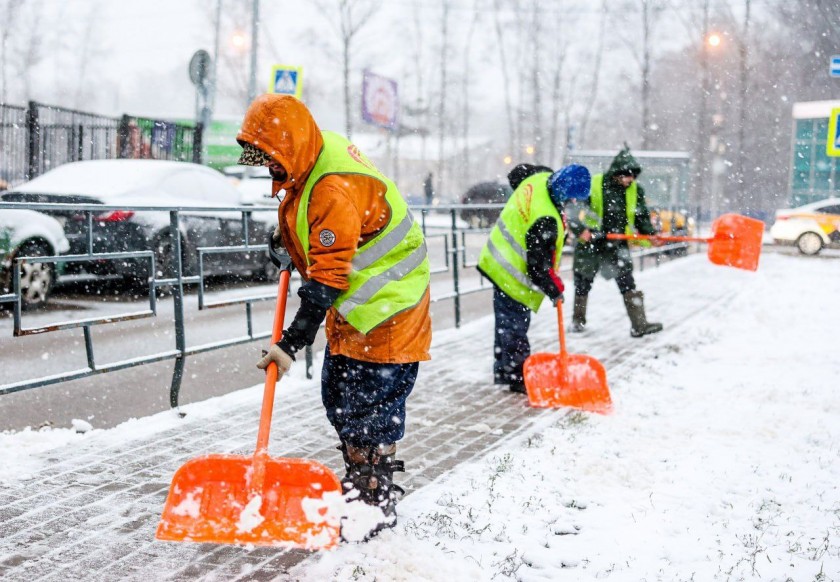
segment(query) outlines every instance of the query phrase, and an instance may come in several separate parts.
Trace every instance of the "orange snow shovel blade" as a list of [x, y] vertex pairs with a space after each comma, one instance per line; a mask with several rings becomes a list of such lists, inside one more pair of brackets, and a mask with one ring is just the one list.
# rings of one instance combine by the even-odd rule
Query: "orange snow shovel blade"
[[[278, 378], [277, 366], [272, 362], [267, 369], [256, 449], [253, 456], [222, 454], [208, 455], [190, 460], [175, 473], [156, 534], [160, 540], [262, 545], [321, 549], [333, 547], [339, 539], [339, 523], [327, 513], [330, 495], [340, 496], [341, 486], [336, 476], [322, 464], [311, 460], [268, 457], [268, 444], [276, 383]], [[279, 341], [282, 332], [289, 278], [289, 262], [277, 263], [281, 270], [271, 343]]]
[[723, 214], [712, 223], [712, 230], [713, 236], [709, 238], [691, 237], [686, 236], [622, 234], [611, 233], [606, 235], [608, 240], [653, 240], [663, 242], [699, 242], [708, 243], [708, 258], [714, 264], [726, 266], [753, 271], [757, 270], [760, 257], [764, 224], [759, 220], [736, 214]]
[[736, 214], [723, 214], [712, 223], [713, 238], [709, 239], [708, 258], [714, 264], [728, 266], [753, 271], [757, 270], [761, 251], [764, 223], [759, 220]]
[[255, 492], [251, 482], [255, 472], [253, 456], [208, 455], [188, 461], [175, 473], [156, 536], [160, 540], [299, 547], [309, 549], [327, 548], [336, 545], [338, 530], [323, 520], [325, 508], [319, 508], [319, 502], [326, 491], [340, 491], [340, 483], [329, 469], [315, 461], [289, 458], [265, 459], [262, 488]]
[[562, 310], [562, 304], [557, 304], [560, 346], [560, 354], [541, 353], [533, 354], [526, 359], [523, 369], [524, 380], [530, 405], [534, 407], [551, 408], [567, 406], [598, 413], [608, 413], [613, 407], [608, 387], [605, 368], [598, 360], [591, 356], [579, 354], [570, 354], [566, 352]]

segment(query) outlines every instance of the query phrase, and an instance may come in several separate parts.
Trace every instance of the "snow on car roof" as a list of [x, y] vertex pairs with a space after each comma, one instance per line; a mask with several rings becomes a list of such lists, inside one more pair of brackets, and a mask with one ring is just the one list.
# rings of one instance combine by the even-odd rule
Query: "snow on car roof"
[[183, 162], [156, 160], [93, 160], [69, 163], [59, 166], [32, 180], [13, 188], [17, 192], [33, 192], [49, 194], [74, 194], [110, 197], [137, 191], [156, 184], [162, 179], [176, 171], [183, 170], [209, 172], [213, 171], [199, 165]]
[[840, 204], [840, 198], [835, 198], [833, 197], [806, 204], [795, 208], [792, 210], [806, 211], [820, 208], [827, 205], [831, 205]]

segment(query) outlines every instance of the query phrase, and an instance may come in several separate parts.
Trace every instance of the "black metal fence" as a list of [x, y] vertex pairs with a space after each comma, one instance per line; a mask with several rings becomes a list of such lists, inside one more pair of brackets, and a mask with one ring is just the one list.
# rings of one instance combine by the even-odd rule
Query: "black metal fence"
[[[0, 385], [2, 395], [166, 360], [176, 360], [170, 387], [170, 405], [177, 408], [185, 361], [189, 356], [270, 337], [270, 332], [255, 332], [252, 317], [253, 303], [276, 299], [274, 294], [239, 295], [210, 302], [205, 299], [205, 281], [204, 258], [214, 254], [241, 253], [265, 253], [268, 246], [251, 241], [249, 225], [255, 213], [277, 211], [271, 207], [200, 208], [196, 207], [155, 207], [18, 203], [0, 202], [0, 209], [24, 209], [46, 211], [72, 211], [85, 215], [87, 244], [86, 252], [74, 255], [29, 257], [16, 255], [11, 262], [13, 287], [10, 293], [0, 294], [0, 304], [11, 305], [14, 312], [13, 336], [17, 337], [82, 328], [87, 366], [64, 372]], [[148, 261], [149, 265], [148, 303], [124, 313], [25, 327], [21, 299], [21, 268], [28, 263], [102, 262], [116, 260]], [[464, 228], [457, 218], [462, 205], [444, 207], [421, 206], [412, 208], [425, 233], [431, 261], [432, 283], [432, 302], [453, 300], [455, 327], [461, 326], [461, 298], [474, 293], [485, 292], [493, 288], [474, 271], [476, 255], [491, 229]], [[125, 360], [103, 363], [97, 358], [91, 328], [102, 325], [117, 325], [121, 322], [156, 317], [158, 312], [156, 290], [166, 287], [173, 296], [174, 322], [174, 345], [170, 349]], [[119, 252], [94, 253], [94, 216], [105, 211], [121, 211], [167, 213], [168, 217], [168, 234], [173, 243], [171, 250], [172, 273], [163, 274], [155, 269], [156, 253], [153, 249]], [[248, 333], [220, 341], [193, 345], [187, 345], [184, 285], [197, 285], [199, 310], [242, 305]], [[184, 215], [195, 212], [235, 212], [241, 215], [241, 234], [233, 238], [227, 247], [196, 247], [198, 270], [195, 275], [186, 275], [182, 245]], [[634, 259], [641, 268], [647, 259], [658, 265], [661, 257], [687, 247], [681, 244], [653, 248], [634, 253]], [[307, 350], [307, 369], [311, 367], [312, 353]], [[499, 209], [502, 205], [487, 205], [488, 209]]]
[[131, 116], [111, 117], [33, 102], [29, 102], [25, 107], [0, 103], [0, 179], [11, 185], [33, 178], [59, 165], [73, 161], [121, 158], [162, 159], [201, 163], [202, 139], [202, 126]]

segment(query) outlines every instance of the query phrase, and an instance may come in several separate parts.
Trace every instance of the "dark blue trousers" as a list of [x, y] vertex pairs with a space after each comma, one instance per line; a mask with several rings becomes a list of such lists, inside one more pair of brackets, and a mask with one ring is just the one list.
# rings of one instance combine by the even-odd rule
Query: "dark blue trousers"
[[358, 447], [370, 447], [378, 445], [395, 443], [403, 437], [406, 411], [406, 400], [414, 387], [420, 363], [400, 364], [383, 364], [360, 361], [340, 355], [332, 356], [327, 347], [322, 373], [322, 399], [329, 420], [342, 442]]
[[531, 321], [531, 312], [529, 308], [511, 298], [497, 287], [494, 286], [493, 304], [495, 319], [494, 354], [494, 383], [499, 384], [523, 383], [523, 366], [524, 362], [530, 354], [530, 346], [527, 334]]

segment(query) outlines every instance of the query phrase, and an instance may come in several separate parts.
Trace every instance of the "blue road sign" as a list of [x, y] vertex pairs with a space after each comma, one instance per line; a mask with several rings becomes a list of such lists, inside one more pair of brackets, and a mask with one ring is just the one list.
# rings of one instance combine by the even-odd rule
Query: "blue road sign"
[[272, 66], [271, 80], [268, 91], [270, 93], [292, 95], [300, 99], [302, 96], [302, 82], [303, 70], [301, 66], [278, 65]]
[[833, 55], [830, 59], [830, 77], [840, 77], [840, 55]]

